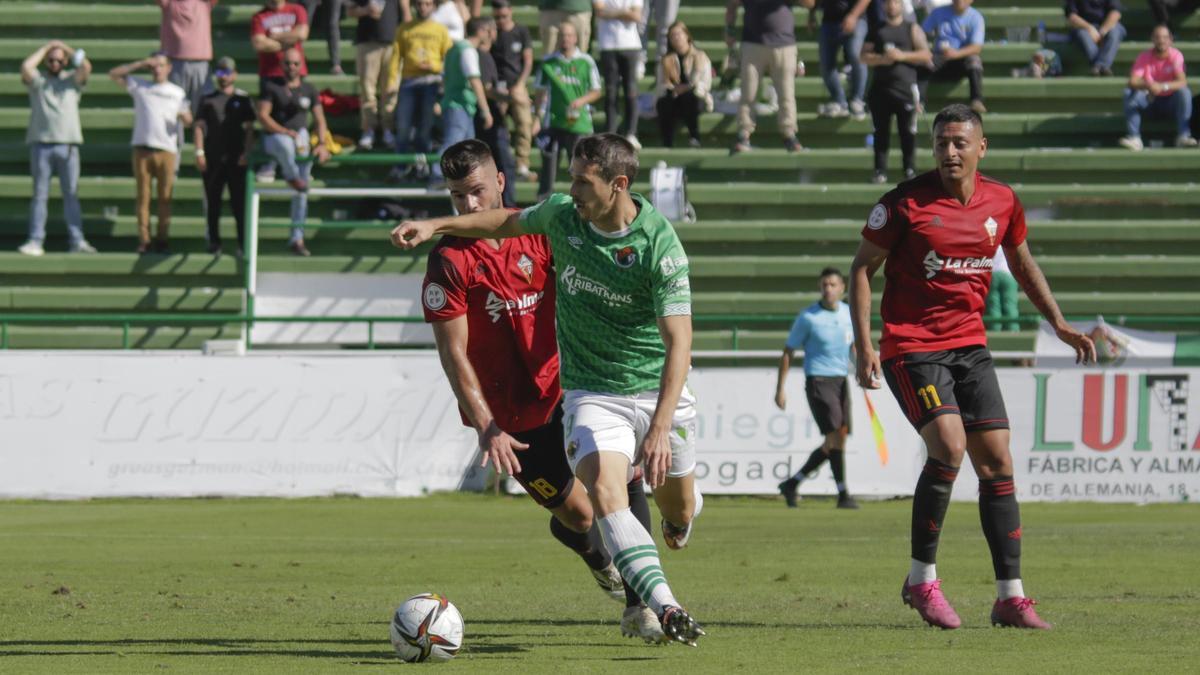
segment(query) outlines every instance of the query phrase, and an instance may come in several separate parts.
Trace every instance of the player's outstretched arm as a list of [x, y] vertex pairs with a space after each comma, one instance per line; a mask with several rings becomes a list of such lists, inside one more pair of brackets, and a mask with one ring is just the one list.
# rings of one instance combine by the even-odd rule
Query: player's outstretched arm
[[485, 399], [476, 373], [467, 356], [468, 332], [468, 318], [464, 315], [445, 321], [435, 321], [432, 325], [440, 360], [460, 407], [477, 433], [482, 456], [481, 467], [492, 461], [497, 469], [512, 475], [521, 472], [520, 462], [515, 453], [529, 448], [527, 444], [521, 443], [499, 428]]
[[640, 454], [644, 460], [647, 481], [653, 489], [664, 484], [671, 460], [670, 435], [677, 406], [686, 380], [691, 358], [692, 326], [690, 315], [672, 315], [658, 318], [659, 331], [666, 349], [666, 354], [655, 411], [650, 423], [650, 428], [641, 445]]
[[871, 280], [874, 274], [887, 258], [889, 251], [863, 238], [851, 266], [850, 275], [850, 299], [851, 315], [855, 339], [854, 346], [857, 358], [855, 364], [857, 381], [861, 388], [876, 389], [881, 387], [882, 370], [881, 363], [871, 340], [871, 323], [872, 301]]
[[393, 245], [404, 250], [410, 250], [430, 239], [437, 234], [448, 234], [471, 238], [501, 238], [514, 237], [523, 234], [519, 218], [521, 212], [504, 209], [494, 209], [468, 214], [418, 221], [402, 221], [390, 232]]
[[1040, 268], [1034, 259], [1026, 241], [1015, 247], [1004, 247], [1004, 252], [1012, 273], [1029, 299], [1043, 316], [1054, 328], [1059, 339], [1073, 348], [1076, 353], [1076, 363], [1088, 364], [1096, 361], [1095, 346], [1091, 338], [1070, 326], [1063, 316]]

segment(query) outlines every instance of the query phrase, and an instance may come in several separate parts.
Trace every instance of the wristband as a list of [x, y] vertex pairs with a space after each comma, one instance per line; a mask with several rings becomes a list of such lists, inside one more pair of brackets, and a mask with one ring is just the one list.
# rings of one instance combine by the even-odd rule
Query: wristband
[[202, 150], [196, 150], [194, 154], [196, 158], [197, 157], [205, 157], [206, 154], [204, 150], [200, 149]]

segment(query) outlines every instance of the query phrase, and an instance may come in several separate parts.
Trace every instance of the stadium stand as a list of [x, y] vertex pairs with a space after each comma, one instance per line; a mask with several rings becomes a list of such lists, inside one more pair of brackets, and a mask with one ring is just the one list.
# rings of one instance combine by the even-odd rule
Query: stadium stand
[[[236, 258], [206, 254], [201, 193], [190, 144], [185, 148], [175, 195], [171, 256], [137, 256], [128, 142], [133, 115], [128, 95], [103, 75], [112, 66], [144, 56], [157, 47], [160, 11], [153, 3], [134, 0], [34, 2], [14, 0], [0, 3], [0, 314], [161, 315], [162, 324], [103, 325], [17, 324], [6, 325], [2, 342], [11, 348], [198, 348], [206, 339], [239, 337], [243, 327], [227, 319], [243, 310], [244, 274]], [[1195, 307], [1200, 306], [1200, 151], [1170, 148], [1172, 132], [1163, 122], [1146, 125], [1147, 146], [1169, 146], [1134, 154], [1116, 147], [1123, 133], [1122, 92], [1131, 62], [1147, 46], [1152, 17], [1142, 4], [1131, 3], [1123, 21], [1129, 30], [1110, 78], [1090, 77], [1081, 51], [1065, 41], [1066, 23], [1058, 0], [979, 0], [975, 5], [987, 18], [987, 133], [992, 144], [983, 172], [1015, 184], [1029, 214], [1032, 246], [1068, 314], [1142, 318], [1144, 327], [1194, 331]], [[656, 161], [687, 167], [690, 195], [701, 221], [677, 225], [693, 263], [698, 349], [778, 349], [795, 310], [817, 299], [809, 281], [826, 265], [849, 266], [863, 218], [882, 188], [871, 184], [870, 120], [818, 119], [814, 111], [827, 96], [816, 70], [816, 36], [805, 31], [801, 9], [797, 32], [800, 58], [811, 64], [796, 86], [800, 141], [810, 150], [792, 156], [772, 145], [730, 158], [736, 119], [711, 112], [701, 117], [704, 149], [662, 149], [653, 118], [641, 120], [643, 188]], [[29, 105], [17, 71], [23, 58], [54, 37], [86, 50], [96, 69], [83, 97], [82, 198], [87, 236], [100, 255], [67, 255], [56, 185], [52, 193], [46, 256], [32, 259], [15, 252], [26, 235], [30, 182], [24, 135]], [[392, 250], [381, 227], [320, 228], [322, 221], [362, 217], [351, 203], [314, 199], [310, 208], [309, 259], [296, 259], [285, 250], [286, 228], [263, 229], [260, 271], [410, 273], [422, 271], [425, 256]], [[257, 93], [248, 21], [260, 3], [226, 0], [213, 11], [214, 56], [232, 55], [241, 64], [240, 88]], [[691, 0], [679, 11], [698, 43], [718, 65], [725, 54], [722, 0]], [[387, 167], [337, 165], [316, 169], [313, 186], [383, 185]], [[1011, 77], [1028, 61], [1042, 34], [1063, 57], [1065, 77], [1040, 80]], [[315, 87], [353, 95], [355, 77], [331, 75], [324, 38], [305, 43]], [[1176, 45], [1191, 63], [1200, 63], [1200, 15], [1177, 20]], [[1019, 332], [994, 335], [996, 350], [1028, 350], [1033, 344], [1033, 325]], [[966, 81], [951, 88], [931, 86], [930, 108], [966, 98]], [[357, 114], [329, 118], [333, 133], [357, 139]], [[418, 212], [447, 212], [445, 197], [434, 195], [405, 204]], [[264, 210], [264, 226], [286, 223], [286, 202], [274, 199]], [[926, 115], [918, 139], [918, 170], [931, 168]], [[525, 2], [515, 11], [518, 23], [537, 27], [535, 3]], [[517, 200], [529, 204], [537, 186], [521, 182]], [[353, 35], [354, 19], [344, 20], [341, 33], [348, 44]], [[651, 78], [644, 78], [640, 91], [653, 91]], [[1023, 299], [1022, 314], [1034, 312]]]

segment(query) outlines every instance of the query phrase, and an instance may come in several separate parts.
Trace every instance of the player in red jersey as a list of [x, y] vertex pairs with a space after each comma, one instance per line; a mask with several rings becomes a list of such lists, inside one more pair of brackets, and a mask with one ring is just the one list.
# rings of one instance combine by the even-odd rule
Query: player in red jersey
[[[552, 512], [550, 527], [554, 537], [581, 556], [601, 588], [618, 601], [624, 597], [626, 606], [621, 625], [623, 634], [652, 641], [665, 640], [656, 615], [644, 606], [630, 584], [624, 584], [594, 524], [593, 511], [585, 489], [576, 483], [565, 454], [555, 321], [555, 288], [550, 245], [543, 235], [526, 235], [505, 239], [470, 239], [446, 235], [430, 252], [421, 296], [425, 318], [432, 326], [441, 362], [459, 404], [464, 424], [477, 430], [483, 466], [490, 462], [516, 479], [536, 502]], [[487, 144], [472, 138], [449, 147], [440, 161], [456, 211], [461, 214], [501, 208], [505, 176], [499, 172]], [[646, 529], [650, 529], [650, 510], [640, 475], [628, 487], [631, 508]]]
[[[990, 617], [995, 625], [1050, 629], [1033, 608], [1034, 601], [1025, 597], [1020, 577], [1021, 526], [1014, 484], [1008, 419], [990, 355], [982, 316], [991, 275], [991, 261], [998, 246], [1003, 246], [1012, 271], [1032, 303], [1055, 329], [1059, 338], [1075, 349], [1078, 363], [1094, 362], [1096, 350], [1090, 338], [1067, 325], [1026, 242], [1026, 225], [1022, 205], [1011, 187], [976, 172], [987, 148], [981, 117], [967, 106], [955, 103], [940, 111], [933, 123], [935, 170], [905, 182], [883, 196], [870, 213], [852, 268], [851, 305], [857, 351], [857, 379], [862, 387], [879, 388], [881, 373], [928, 448], [928, 458], [915, 490], [912, 515], [912, 564], [902, 588], [902, 598], [930, 624], [950, 630], [962, 623], [941, 592], [934, 565], [939, 537], [955, 477], [966, 453], [980, 478], [979, 516], [991, 553], [999, 593]], [[870, 331], [872, 276], [884, 261], [882, 356], [875, 353]]]

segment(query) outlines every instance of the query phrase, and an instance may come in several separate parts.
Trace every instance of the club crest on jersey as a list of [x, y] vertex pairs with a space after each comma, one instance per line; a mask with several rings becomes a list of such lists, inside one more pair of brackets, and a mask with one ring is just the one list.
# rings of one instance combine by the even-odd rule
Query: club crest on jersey
[[994, 245], [995, 241], [994, 240], [998, 230], [998, 223], [993, 218], [989, 217], [985, 222], [983, 226], [989, 238], [989, 245]]
[[429, 310], [434, 311], [440, 310], [446, 305], [447, 297], [445, 290], [438, 283], [430, 283], [425, 288], [423, 294], [423, 301], [425, 305]]
[[533, 279], [533, 261], [526, 255], [523, 253], [517, 263], [518, 268], [526, 278], [529, 283], [532, 283]]
[[869, 215], [867, 223], [868, 228], [872, 230], [879, 230], [887, 223], [888, 217], [887, 208], [882, 204], [876, 204]]
[[617, 265], [622, 268], [630, 268], [637, 262], [637, 252], [632, 246], [626, 246], [614, 252], [614, 259]]

